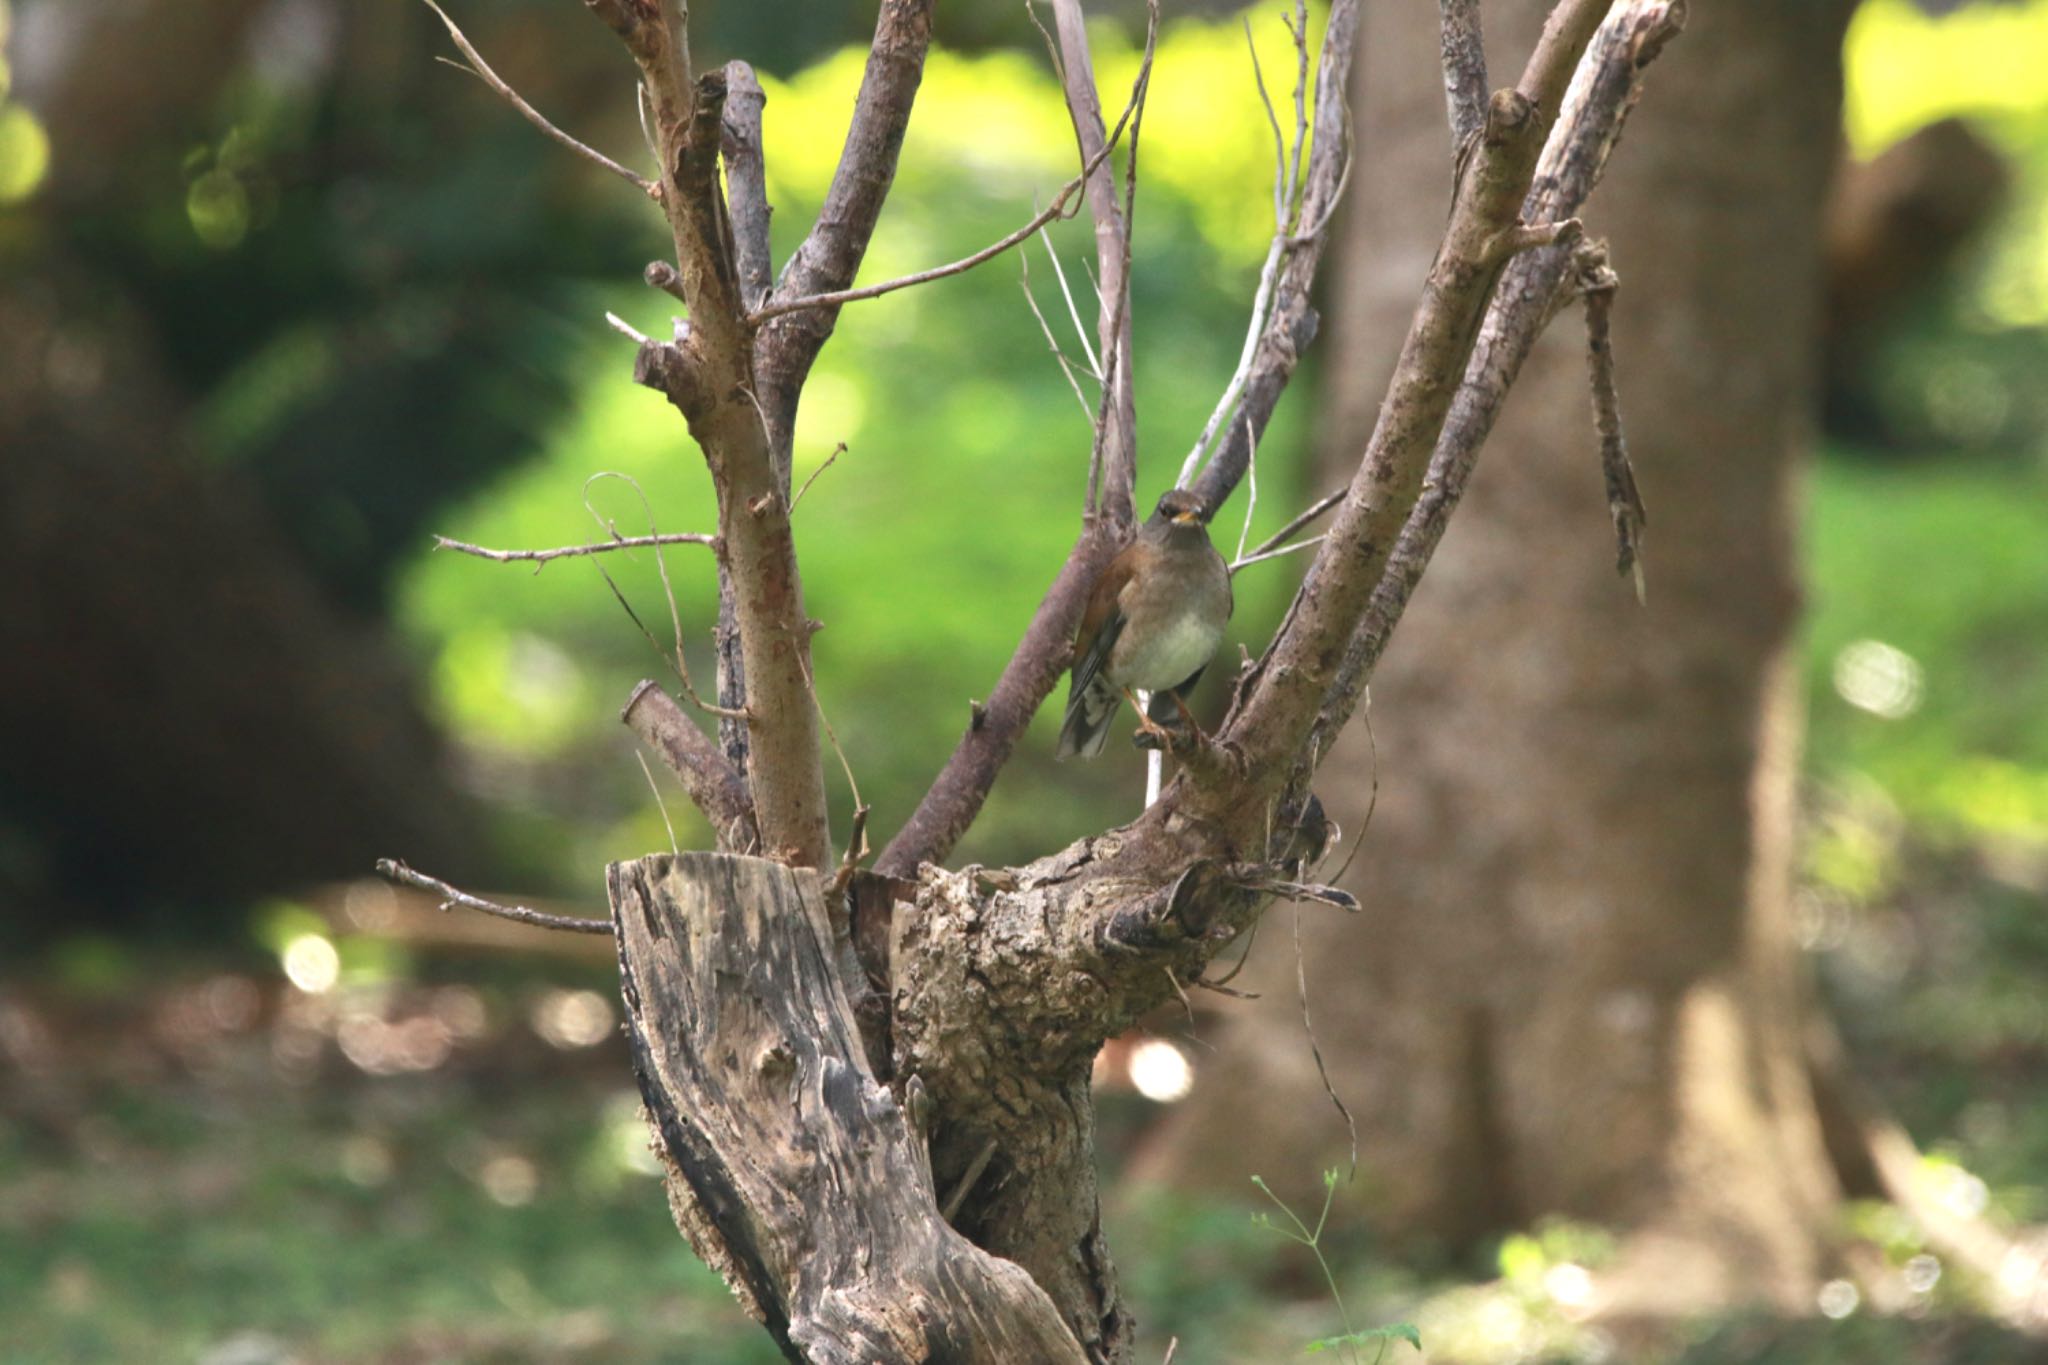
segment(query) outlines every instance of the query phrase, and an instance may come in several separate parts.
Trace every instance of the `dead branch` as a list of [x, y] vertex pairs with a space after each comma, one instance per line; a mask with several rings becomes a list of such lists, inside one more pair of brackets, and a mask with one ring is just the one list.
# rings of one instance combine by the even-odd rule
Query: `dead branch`
[[609, 921], [551, 914], [520, 906], [508, 906], [472, 895], [445, 882], [418, 872], [399, 860], [381, 858], [375, 865], [379, 874], [390, 880], [441, 896], [440, 910], [445, 911], [457, 905], [496, 917], [545, 929], [594, 934], [611, 934], [612, 926]]
[[[976, 1248], [942, 1219], [920, 1126], [868, 1067], [851, 1005], [839, 981], [817, 872], [727, 854], [694, 853], [614, 864], [608, 871], [630, 1045], [643, 1097], [671, 1167], [669, 1185], [683, 1200], [677, 1219], [707, 1262], [718, 1269], [791, 1357], [827, 1365], [900, 1365], [938, 1359], [976, 1365], [1026, 1361], [1078, 1365], [1088, 1361], [1046, 1293], [1019, 1267]], [[731, 981], [750, 982], [748, 1009], [728, 1008]]]
[[[1019, 228], [974, 253], [953, 262], [872, 285], [796, 298], [779, 300], [762, 306], [749, 317], [757, 325], [769, 319], [805, 309], [831, 307], [879, 297], [899, 290], [962, 274], [1024, 242], [1051, 222], [1065, 216], [1066, 205], [1085, 180], [1115, 148], [1114, 137], [1099, 152], [1096, 160], [1063, 186], [1050, 203]], [[1124, 125], [1120, 122], [1116, 131], [1120, 135]]]
[[[1104, 393], [1096, 440], [1100, 455], [1090, 461], [1102, 474], [1100, 499], [1090, 498], [1093, 509], [1121, 528], [1133, 525], [1136, 458], [1136, 426], [1129, 305], [1129, 215], [1118, 202], [1115, 177], [1105, 160], [1110, 148], [1079, 0], [1052, 0], [1061, 74], [1070, 119], [1086, 166], [1085, 183], [1097, 248], [1098, 304], [1098, 350]], [[1133, 121], [1140, 120], [1156, 42], [1158, 11], [1156, 0], [1148, 0], [1148, 34], [1132, 96]], [[1135, 163], [1137, 130], [1134, 125], [1131, 156]]]
[[[1257, 356], [1284, 255], [1295, 239], [1294, 225], [1300, 208], [1296, 201], [1300, 154], [1308, 134], [1303, 105], [1308, 63], [1305, 8], [1297, 4], [1297, 19], [1288, 24], [1297, 49], [1297, 80], [1295, 90], [1297, 122], [1292, 163], [1260, 66], [1249, 20], [1245, 21], [1245, 34], [1256, 85], [1273, 136], [1275, 157], [1272, 194], [1274, 229], [1258, 278], [1239, 362], [1180, 469], [1176, 486], [1188, 486], [1195, 478], [1220, 429], [1237, 408]], [[1258, 431], [1248, 424], [1244, 427], [1247, 465], [1257, 442]]]
[[715, 832], [723, 850], [742, 852], [758, 847], [759, 835], [753, 806], [744, 778], [714, 743], [688, 717], [672, 697], [651, 679], [636, 686], [621, 712], [621, 720], [668, 764]]
[[[970, 726], [911, 817], [886, 846], [876, 869], [891, 876], [910, 876], [921, 862], [943, 859], [975, 818], [1017, 741], [1064, 668], [1088, 589], [1119, 543], [1092, 525], [1081, 537], [1040, 604], [993, 691], [981, 724]], [[1249, 459], [1250, 440], [1262, 433], [1303, 352], [1315, 335], [1317, 319], [1309, 297], [1325, 243], [1327, 222], [1347, 178], [1348, 82], [1358, 28], [1357, 0], [1335, 0], [1318, 61], [1311, 150], [1302, 185], [1299, 222], [1312, 225], [1305, 239], [1289, 253], [1238, 409], [1240, 415], [1195, 485], [1211, 506], [1220, 506], [1243, 475]]]
[[584, 159], [623, 179], [650, 198], [659, 200], [661, 192], [659, 184], [634, 172], [563, 131], [545, 118], [491, 68], [460, 28], [435, 0], [422, 0], [439, 18], [468, 65], [457, 67], [475, 75], [544, 135]]
[[[1554, 310], [1571, 261], [1571, 248], [1558, 245], [1536, 249], [1516, 259], [1506, 272], [1473, 351], [1432, 459], [1426, 488], [1401, 531], [1384, 575], [1344, 652], [1318, 732], [1331, 734], [1354, 705], [1446, 528], [1509, 389]], [[1563, 103], [1524, 212], [1531, 217], [1573, 210], [1592, 193], [1640, 89], [1643, 71], [1684, 24], [1684, 0], [1624, 0], [1595, 37]]]
[[1067, 358], [1037, 302], [1029, 283], [1028, 252], [1020, 253], [1021, 285], [1029, 308], [1037, 322], [1052, 354], [1058, 364], [1081, 408], [1085, 418], [1093, 423], [1093, 411], [1081, 389], [1072, 364]]
[[1313, 286], [1327, 241], [1327, 229], [1348, 180], [1350, 160], [1349, 74], [1360, 20], [1356, 0], [1339, 0], [1331, 6], [1316, 71], [1309, 162], [1299, 181], [1293, 231], [1287, 236], [1267, 307], [1247, 364], [1241, 363], [1234, 414], [1217, 426], [1220, 437], [1191, 484], [1210, 506], [1220, 507], [1244, 476], [1253, 443], [1261, 437], [1299, 361], [1317, 334], [1319, 319], [1312, 302]]
[[839, 456], [847, 451], [845, 442], [839, 442], [825, 460], [806, 479], [802, 486], [797, 489], [791, 500], [791, 508], [792, 516], [802, 498], [821, 475], [834, 464]]
[[[814, 224], [785, 267], [768, 304], [842, 291], [852, 286], [891, 186], [930, 41], [933, 0], [883, 0], [851, 123], [834, 177]], [[837, 306], [827, 305], [773, 316], [758, 329], [754, 348], [759, 394], [768, 418], [772, 448], [787, 489], [789, 450], [798, 395], [816, 357], [836, 324]]]
[[1319, 499], [1254, 548], [1245, 560], [1256, 559], [1286, 542], [1289, 538], [1319, 518], [1341, 501], [1348, 489], [1339, 488]]
[[1246, 567], [1315, 547], [1325, 542], [1327, 536], [1320, 535], [1301, 541], [1279, 546], [1275, 548], [1259, 550], [1232, 560], [1228, 566], [1229, 570], [1233, 575]]
[[[1226, 722], [1220, 740], [1247, 782], [1180, 782], [1188, 813], [1198, 819], [1240, 818], [1253, 794], [1259, 806], [1308, 755], [1328, 747], [1313, 740], [1327, 721], [1347, 718], [1356, 693], [1334, 710], [1329, 693], [1347, 644], [1385, 571], [1396, 539], [1423, 489], [1423, 478], [1456, 392], [1441, 376], [1463, 372], [1507, 259], [1524, 234], [1515, 234], [1543, 147], [1548, 111], [1558, 107], [1578, 55], [1612, 0], [1563, 0], [1551, 19], [1518, 89], [1495, 93], [1454, 195], [1451, 217], [1357, 474], [1249, 693]], [[1175, 807], [1172, 790], [1160, 804]]]
[[1445, 80], [1446, 101], [1453, 146], [1462, 158], [1462, 151], [1482, 126], [1488, 95], [1487, 61], [1484, 51], [1479, 0], [1441, 0], [1441, 54]]
[[743, 307], [756, 307], [772, 289], [771, 208], [767, 200], [762, 145], [762, 125], [765, 96], [749, 64], [735, 60], [725, 66], [727, 93], [720, 142]]
[[717, 548], [717, 536], [701, 533], [664, 533], [652, 535], [614, 538], [600, 543], [533, 550], [509, 550], [493, 549], [436, 535], [434, 550], [449, 550], [497, 562], [533, 562], [538, 568], [555, 559], [585, 556], [616, 551], [676, 544], [696, 544]]
[[1619, 280], [1608, 263], [1606, 243], [1582, 243], [1574, 256], [1575, 283], [1583, 302], [1588, 344], [1589, 382], [1605, 490], [1617, 539], [1617, 573], [1631, 577], [1639, 603], [1645, 599], [1645, 586], [1640, 544], [1647, 515], [1635, 481], [1623, 434], [1610, 331], [1610, 315]]

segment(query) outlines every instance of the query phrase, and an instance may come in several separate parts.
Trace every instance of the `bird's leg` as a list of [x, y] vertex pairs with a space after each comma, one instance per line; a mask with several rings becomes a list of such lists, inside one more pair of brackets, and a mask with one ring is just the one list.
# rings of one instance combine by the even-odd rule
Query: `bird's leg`
[[1176, 692], [1171, 694], [1178, 710], [1181, 721], [1193, 735], [1198, 745], [1208, 743], [1210, 738], [1197, 721], [1180, 693]]
[[1172, 747], [1172, 733], [1151, 719], [1147, 712], [1146, 707], [1139, 702], [1131, 688], [1126, 687], [1121, 689], [1123, 696], [1132, 706], [1138, 718], [1140, 734], [1149, 736], [1160, 746], [1168, 749]]

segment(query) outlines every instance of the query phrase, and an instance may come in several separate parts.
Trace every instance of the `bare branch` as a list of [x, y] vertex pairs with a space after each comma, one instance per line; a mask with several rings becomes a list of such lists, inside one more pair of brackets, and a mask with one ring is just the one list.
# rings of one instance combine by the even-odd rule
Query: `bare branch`
[[662, 194], [658, 183], [636, 173], [559, 129], [536, 110], [490, 67], [460, 28], [435, 0], [422, 0], [439, 18], [467, 63], [465, 69], [475, 75], [542, 133], [568, 150], [626, 181], [649, 198], [658, 200]]
[[762, 146], [762, 118], [766, 98], [749, 64], [736, 60], [726, 64], [727, 98], [721, 129], [721, 150], [743, 307], [756, 308], [772, 289], [771, 208], [767, 201]]
[[[1508, 266], [1473, 351], [1431, 460], [1426, 488], [1409, 514], [1366, 611], [1346, 647], [1315, 729], [1331, 734], [1351, 712], [1448, 523], [1512, 383], [1551, 316], [1571, 263], [1572, 248], [1561, 244], [1525, 252]], [[1522, 213], [1527, 219], [1554, 219], [1583, 203], [1597, 182], [1639, 91], [1642, 72], [1684, 24], [1684, 0], [1623, 0], [1596, 35], [1564, 101]]]
[[[1026, 727], [1070, 660], [1072, 638], [1090, 587], [1122, 540], [1099, 518], [1082, 535], [1038, 607], [977, 723], [970, 725], [915, 812], [885, 848], [876, 870], [895, 877], [914, 873], [921, 862], [942, 860], [971, 824]], [[1335, 0], [1325, 34], [1316, 83], [1314, 143], [1303, 183], [1301, 221], [1317, 224], [1310, 241], [1292, 251], [1241, 408], [1252, 433], [1262, 432], [1317, 324], [1308, 298], [1325, 239], [1322, 230], [1346, 178], [1347, 85], [1358, 28], [1357, 0]], [[1218, 507], [1243, 474], [1249, 452], [1241, 438], [1227, 441], [1205, 471], [1196, 489]]]
[[1251, 440], [1261, 436], [1300, 359], [1316, 335], [1319, 320], [1311, 299], [1313, 286], [1327, 240], [1327, 227], [1350, 177], [1349, 75], [1360, 23], [1357, 0], [1338, 0], [1331, 6], [1316, 71], [1313, 124], [1308, 165], [1300, 183], [1294, 230], [1287, 240], [1262, 327], [1241, 381], [1234, 375], [1232, 382], [1239, 390], [1234, 419], [1217, 423], [1221, 436], [1192, 485], [1210, 507], [1220, 507], [1246, 473]]
[[[1086, 177], [1086, 194], [1095, 229], [1099, 286], [1098, 343], [1101, 376], [1105, 387], [1097, 438], [1103, 492], [1093, 506], [1120, 527], [1134, 522], [1136, 424], [1129, 303], [1129, 217], [1118, 203], [1114, 173], [1101, 159], [1109, 144], [1079, 0], [1052, 0], [1065, 97], [1084, 161], [1092, 166]], [[1140, 118], [1155, 46], [1158, 17], [1157, 0], [1148, 0], [1147, 43], [1133, 91], [1134, 119]]]
[[[933, 0], [882, 0], [853, 117], [834, 177], [815, 223], [787, 263], [768, 305], [843, 291], [852, 287], [892, 182], [930, 41]], [[786, 485], [790, 444], [800, 388], [836, 321], [836, 305], [819, 305], [772, 316], [758, 331], [754, 343], [757, 388], [769, 417], [771, 446]]]
[[717, 547], [717, 536], [700, 533], [666, 533], [657, 535], [619, 537], [600, 543], [534, 550], [507, 550], [493, 549], [436, 535], [434, 549], [454, 551], [497, 562], [533, 562], [538, 566], [559, 558], [584, 556], [623, 550], [675, 544], [694, 544]]
[[792, 516], [802, 498], [821, 475], [835, 463], [839, 455], [846, 452], [848, 446], [843, 442], [839, 442], [825, 460], [808, 477], [792, 498], [790, 508]]
[[[1524, 88], [1495, 94], [1456, 188], [1450, 219], [1360, 468], [1257, 679], [1224, 728], [1220, 746], [1254, 791], [1272, 791], [1310, 755], [1328, 749], [1318, 738], [1349, 713], [1358, 693], [1332, 697], [1338, 667], [1386, 569], [1401, 531], [1423, 490], [1423, 480], [1457, 391], [1442, 376], [1465, 371], [1506, 262], [1502, 243], [1521, 244], [1511, 229], [1523, 221], [1558, 222], [1577, 206], [1577, 200], [1523, 216], [1545, 141], [1544, 110], [1559, 106], [1566, 81], [1612, 0], [1561, 0], [1523, 79]], [[1191, 783], [1194, 817], [1222, 818], [1245, 807], [1245, 789], [1227, 781]]]
[[645, 347], [651, 340], [613, 312], [607, 311], [604, 316], [608, 327], [635, 342], [636, 346]]
[[948, 761], [911, 816], [884, 849], [875, 868], [886, 876], [914, 875], [921, 862], [942, 860], [973, 822], [996, 779], [1044, 698], [1052, 691], [1070, 659], [1072, 639], [1094, 581], [1123, 543], [1110, 527], [1100, 523], [1084, 531], [1046, 593], [984, 707], [973, 718]]
[[[1274, 231], [1258, 279], [1239, 362], [1180, 469], [1176, 486], [1190, 485], [1219, 432], [1235, 410], [1251, 374], [1265, 327], [1282, 260], [1293, 236], [1294, 193], [1301, 143], [1306, 141], [1306, 127], [1298, 125], [1294, 164], [1292, 169], [1274, 106], [1266, 88], [1248, 18], [1244, 25], [1256, 86], [1273, 136], [1275, 159], [1273, 182]], [[1306, 35], [1290, 25], [1290, 32], [1294, 34], [1305, 83]], [[1257, 434], [1248, 422], [1244, 429], [1247, 441], [1247, 461]], [[1301, 87], [1297, 84], [1297, 105], [1301, 98]]]
[[1081, 389], [1072, 364], [1064, 354], [1031, 289], [1028, 270], [1028, 252], [1020, 253], [1021, 285], [1029, 308], [1038, 323], [1051, 351], [1092, 428], [1094, 413]]
[[1577, 286], [1583, 299], [1589, 361], [1589, 380], [1606, 494], [1617, 540], [1617, 573], [1631, 577], [1639, 603], [1646, 593], [1641, 554], [1641, 542], [1646, 513], [1636, 482], [1623, 435], [1609, 320], [1618, 280], [1608, 263], [1605, 243], [1581, 244], [1574, 258]]
[[610, 935], [613, 931], [611, 921], [552, 914], [521, 906], [508, 906], [472, 895], [438, 879], [417, 872], [400, 860], [379, 859], [375, 869], [386, 878], [442, 897], [440, 908], [445, 911], [457, 905], [497, 917], [542, 928], [574, 932]]
[[1448, 114], [1453, 147], [1462, 150], [1481, 128], [1489, 93], [1486, 60], [1482, 36], [1479, 0], [1441, 0], [1441, 50]]
[[759, 836], [752, 802], [744, 779], [721, 750], [689, 718], [670, 695], [651, 679], [639, 684], [622, 709], [621, 720], [669, 765], [716, 833], [721, 848], [741, 852], [757, 845]]
[[1049, 205], [1021, 227], [968, 256], [944, 265], [872, 285], [797, 298], [782, 299], [763, 305], [750, 316], [750, 322], [758, 324], [773, 318], [806, 309], [829, 307], [875, 298], [906, 288], [962, 274], [1018, 245], [1064, 214], [1065, 206], [1100, 160], [1107, 157], [1114, 146], [1113, 141], [1102, 149], [1096, 161], [1062, 187]]
[[1319, 535], [1302, 541], [1279, 546], [1275, 548], [1258, 550], [1248, 555], [1242, 555], [1231, 562], [1227, 567], [1233, 575], [1246, 567], [1284, 556], [1322, 544], [1328, 536]]
[[1297, 532], [1316, 520], [1340, 502], [1348, 490], [1344, 488], [1339, 488], [1319, 499], [1251, 551], [1251, 558], [1257, 558], [1280, 545]]

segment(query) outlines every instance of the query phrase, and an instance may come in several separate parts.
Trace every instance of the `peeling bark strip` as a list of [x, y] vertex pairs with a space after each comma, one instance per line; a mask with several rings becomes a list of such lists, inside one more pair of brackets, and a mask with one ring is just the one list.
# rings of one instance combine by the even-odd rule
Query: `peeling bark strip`
[[828, 1365], [891, 1365], [895, 1362], [1078, 1363], [1087, 1360], [1043, 1290], [1019, 1267], [979, 1250], [940, 1218], [923, 1136], [866, 1066], [849, 1005], [834, 967], [820, 881], [813, 871], [736, 855], [691, 853], [611, 865], [608, 880], [634, 1069], [668, 1168], [670, 1193], [682, 1231], [793, 1359]]

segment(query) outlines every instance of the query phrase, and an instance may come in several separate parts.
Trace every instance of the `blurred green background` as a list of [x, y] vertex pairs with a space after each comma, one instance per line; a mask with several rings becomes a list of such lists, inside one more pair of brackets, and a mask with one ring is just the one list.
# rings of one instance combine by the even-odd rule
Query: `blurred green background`
[[[659, 805], [614, 713], [633, 683], [667, 668], [585, 560], [532, 572], [429, 551], [429, 532], [505, 547], [712, 526], [708, 481], [672, 410], [629, 382], [632, 348], [603, 315], [661, 333], [670, 302], [636, 281], [662, 248], [659, 220], [619, 185], [546, 146], [471, 80], [430, 62], [447, 48], [424, 8], [292, 0], [258, 7], [195, 90], [169, 89], [135, 129], [73, 111], [109, 159], [63, 140], [86, 7], [0, 0], [0, 277], [85, 339], [72, 361], [168, 394], [148, 414], [166, 449], [245, 481], [338, 629], [387, 624], [441, 746], [420, 776], [464, 821], [444, 871], [592, 910], [604, 862], [709, 836], [663, 773]], [[649, 1165], [602, 962], [391, 931], [390, 898], [322, 848], [299, 877], [221, 875], [219, 894], [157, 895], [117, 816], [54, 808], [22, 763], [0, 782], [0, 1102], [0, 1353], [10, 1360], [773, 1360], [774, 1354], [675, 1235]], [[1982, 1203], [2022, 1221], [2048, 1209], [2048, 172], [2048, 0], [1946, 7], [1865, 0], [1848, 42], [1847, 148], [1864, 159], [1933, 121], [1961, 115], [2003, 158], [2011, 190], [1972, 243], [1841, 368], [1809, 494], [1808, 810], [1801, 932], [1848, 1035], [1911, 1130]], [[1053, 253], [1084, 317], [1093, 317], [1085, 223], [973, 274], [847, 310], [806, 392], [795, 448], [799, 484], [844, 444], [797, 509], [821, 701], [885, 838], [955, 741], [1078, 529], [1088, 426], [1022, 293], [1076, 352]], [[1163, 34], [1145, 131], [1134, 248], [1143, 500], [1168, 481], [1234, 362], [1271, 211], [1263, 190], [1271, 149], [1234, 13], [1175, 17]], [[1020, 16], [945, 18], [865, 281], [955, 258], [1012, 228], [1069, 175], [1072, 142], [1046, 61]], [[1145, 1200], [1112, 1209], [1123, 1265], [1155, 1356], [1178, 1334], [1184, 1360], [1277, 1359], [1331, 1326], [1315, 1277], [1240, 1212]], [[723, 3], [703, 8], [701, 53], [760, 62], [778, 260], [806, 226], [830, 173], [862, 59], [855, 6], [797, 26]], [[497, 69], [559, 120], [621, 158], [637, 149], [628, 73], [603, 30], [560, 0], [517, 0], [458, 14]], [[1396, 1266], [1356, 1236], [1340, 1249], [1345, 1283], [1391, 1318], [1437, 1304], [1434, 1331], [1507, 1302], [1581, 1353], [1545, 1275], [1595, 1232], [1551, 1227], [1502, 1244], [1496, 1265]], [[2017, 1360], [1956, 1287], [1913, 1316], [1794, 1329], [1702, 1322], [1687, 1360]], [[997, 863], [1038, 853], [1136, 809], [1135, 764], [1054, 770], [1044, 714], [955, 860]], [[1260, 449], [1254, 542], [1304, 503], [1313, 363]], [[708, 681], [714, 578], [701, 549], [666, 554], [694, 676]], [[1243, 576], [1234, 634], [1256, 649], [1293, 585], [1288, 561]], [[605, 561], [638, 616], [665, 644], [670, 616], [652, 554]], [[1097, 37], [1103, 89], [1127, 90], [1135, 60], [1126, 23]], [[1140, 1127], [1149, 1102], [1123, 1091], [1104, 1097], [1112, 1137]], [[1255, 28], [1269, 72], [1288, 64], [1286, 35], [1263, 14]], [[841, 822], [852, 797], [829, 769]]]

